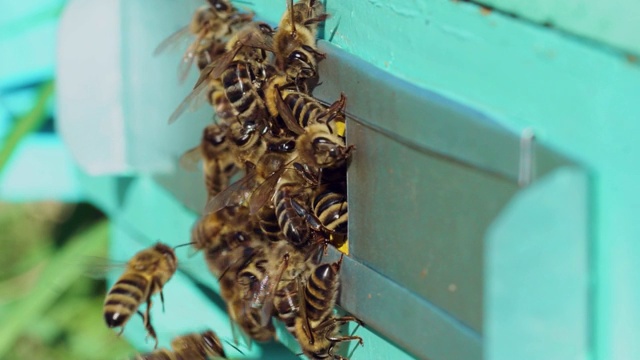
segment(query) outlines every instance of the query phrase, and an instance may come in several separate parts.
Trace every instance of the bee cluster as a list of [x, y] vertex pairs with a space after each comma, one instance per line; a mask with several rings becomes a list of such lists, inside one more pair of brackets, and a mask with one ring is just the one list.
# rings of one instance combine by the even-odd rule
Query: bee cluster
[[[214, 109], [216, 122], [205, 127], [199, 146], [187, 152], [181, 159], [183, 166], [194, 166], [201, 157], [208, 200], [203, 214], [193, 227], [191, 236], [193, 248], [204, 253], [209, 269], [219, 280], [221, 292], [231, 318], [248, 338], [258, 341], [268, 341], [275, 337], [274, 318], [282, 322], [299, 343], [304, 354], [313, 359], [345, 359], [335, 352], [340, 342], [355, 340], [362, 344], [361, 337], [340, 334], [341, 325], [359, 320], [351, 316], [337, 317], [333, 312], [339, 289], [339, 274], [342, 258], [334, 263], [322, 263], [321, 258], [327, 246], [340, 246], [346, 241], [348, 213], [346, 190], [346, 167], [353, 147], [345, 145], [345, 95], [330, 105], [311, 96], [312, 87], [319, 79], [317, 63], [326, 56], [316, 48], [317, 27], [328, 17], [319, 1], [311, 0], [289, 1], [286, 11], [275, 30], [266, 23], [253, 21], [253, 13], [242, 13], [226, 0], [209, 0], [207, 5], [197, 10], [190, 24], [160, 44], [156, 52], [161, 52], [178, 38], [186, 35], [196, 36], [180, 62], [182, 80], [194, 62], [201, 71], [193, 90], [170, 117], [169, 122], [173, 122], [200, 97], [205, 96]], [[105, 318], [109, 327], [122, 327], [142, 302], [147, 301], [147, 312], [141, 314], [149, 336], [156, 337], [149, 318], [150, 296], [162, 292], [162, 287], [176, 270], [176, 258], [173, 250], [162, 243], [138, 253], [130, 262], [128, 269], [109, 292], [105, 305]], [[177, 337], [172, 344], [173, 351], [160, 350], [138, 357], [144, 359], [205, 359], [209, 356], [224, 356], [219, 341], [212, 332]]]

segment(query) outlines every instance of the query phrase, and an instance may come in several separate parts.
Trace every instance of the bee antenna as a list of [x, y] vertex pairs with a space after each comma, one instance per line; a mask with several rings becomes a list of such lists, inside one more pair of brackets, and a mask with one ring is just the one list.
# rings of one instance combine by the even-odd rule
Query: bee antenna
[[196, 243], [194, 242], [191, 242], [187, 243], [178, 245], [173, 248], [174, 250], [180, 247], [188, 246], [189, 245], [193, 245]]
[[236, 346], [227, 340], [224, 340], [226, 343], [237, 351], [242, 355], [244, 355], [244, 352], [241, 350]]
[[288, 4], [289, 6], [290, 20], [292, 28], [292, 36], [294, 36], [296, 35], [296, 31], [294, 19], [293, 2], [293, 0], [289, 0]]

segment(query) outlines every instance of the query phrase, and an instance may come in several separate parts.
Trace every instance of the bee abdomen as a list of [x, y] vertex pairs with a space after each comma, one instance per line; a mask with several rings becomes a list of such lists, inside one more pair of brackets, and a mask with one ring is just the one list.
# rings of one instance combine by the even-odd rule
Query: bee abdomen
[[288, 191], [278, 191], [275, 199], [276, 205], [276, 215], [281, 229], [286, 238], [295, 246], [299, 247], [304, 245], [308, 242], [309, 234], [309, 229], [305, 221], [297, 215], [291, 204], [292, 199]]
[[311, 274], [308, 280], [305, 289], [306, 309], [308, 317], [310, 321], [321, 321], [327, 317], [333, 309], [338, 291], [338, 273], [336, 267], [331, 264], [321, 264]]
[[274, 241], [280, 240], [281, 236], [280, 226], [274, 209], [265, 205], [258, 213], [259, 226], [263, 234], [267, 236], [269, 240]]
[[329, 229], [334, 231], [339, 234], [346, 234], [348, 223], [348, 207], [346, 195], [331, 191], [326, 191], [314, 197], [313, 208], [314, 212], [324, 226]]
[[117, 281], [109, 292], [105, 300], [104, 309], [104, 315], [105, 321], [110, 328], [122, 326], [136, 310], [142, 301], [147, 289], [148, 281], [146, 278], [137, 275], [129, 274], [125, 274], [121, 279]]

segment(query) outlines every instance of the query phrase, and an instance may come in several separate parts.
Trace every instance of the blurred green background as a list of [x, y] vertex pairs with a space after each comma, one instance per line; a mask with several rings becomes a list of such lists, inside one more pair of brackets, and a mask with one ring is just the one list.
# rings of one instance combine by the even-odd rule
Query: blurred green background
[[0, 147], [0, 324], [0, 359], [124, 359], [134, 353], [133, 348], [105, 326], [102, 316], [102, 307], [105, 291], [105, 280], [88, 275], [93, 258], [107, 259], [108, 226], [105, 217], [93, 206], [78, 202], [81, 198], [71, 176], [74, 170], [73, 164], [57, 136], [53, 125], [55, 88], [54, 81], [56, 35], [59, 19], [66, 2], [58, 0], [4, 1], [0, 2]]

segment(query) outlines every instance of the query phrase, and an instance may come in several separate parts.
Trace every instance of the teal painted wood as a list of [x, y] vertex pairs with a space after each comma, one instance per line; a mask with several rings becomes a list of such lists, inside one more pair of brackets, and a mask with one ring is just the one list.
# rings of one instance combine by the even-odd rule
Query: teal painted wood
[[640, 24], [637, 20], [640, 15], [640, 8], [637, 2], [632, 0], [588, 0], [566, 1], [541, 0], [531, 1], [497, 0], [483, 0], [477, 2], [489, 5], [503, 11], [511, 13], [540, 24], [550, 24], [555, 27], [583, 37], [595, 40], [636, 54], [640, 53], [640, 44], [635, 34], [640, 33]]
[[578, 360], [587, 359], [589, 355], [589, 339], [588, 324], [590, 320], [588, 252], [588, 183], [586, 174], [581, 169], [564, 167], [557, 170], [518, 193], [496, 219], [486, 234], [485, 311], [485, 359], [500, 360], [524, 359], [533, 360], [561, 359], [566, 360]]

